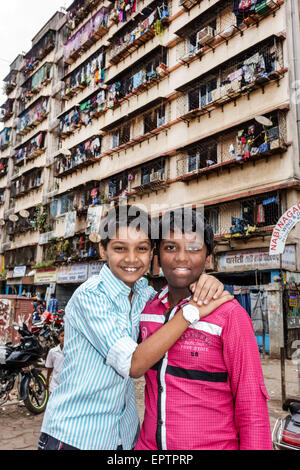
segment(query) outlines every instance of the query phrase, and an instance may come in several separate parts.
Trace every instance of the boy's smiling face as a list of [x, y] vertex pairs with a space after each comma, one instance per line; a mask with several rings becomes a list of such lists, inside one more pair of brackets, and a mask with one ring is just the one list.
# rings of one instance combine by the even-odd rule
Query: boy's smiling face
[[107, 261], [108, 266], [114, 275], [127, 285], [132, 288], [135, 282], [141, 278], [148, 270], [153, 254], [150, 240], [142, 230], [138, 230], [132, 227], [120, 227], [117, 231], [115, 235], [109, 242], [106, 249], [100, 244], [100, 250], [101, 258]]
[[161, 241], [159, 253], [160, 257], [160, 263], [161, 267], [170, 287], [181, 289], [186, 288], [191, 284], [199, 279], [204, 269], [207, 256], [207, 248], [200, 235], [195, 232], [187, 233], [183, 233], [179, 230], [175, 229], [175, 232], [171, 231], [168, 236]]

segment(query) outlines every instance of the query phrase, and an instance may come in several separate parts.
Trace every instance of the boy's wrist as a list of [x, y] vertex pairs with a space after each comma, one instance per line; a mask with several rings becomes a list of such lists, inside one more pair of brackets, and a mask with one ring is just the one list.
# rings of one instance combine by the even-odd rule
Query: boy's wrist
[[192, 305], [190, 302], [185, 304], [182, 307], [182, 311], [183, 317], [189, 324], [190, 325], [196, 324], [200, 319], [200, 313], [198, 308], [195, 303], [195, 305]]

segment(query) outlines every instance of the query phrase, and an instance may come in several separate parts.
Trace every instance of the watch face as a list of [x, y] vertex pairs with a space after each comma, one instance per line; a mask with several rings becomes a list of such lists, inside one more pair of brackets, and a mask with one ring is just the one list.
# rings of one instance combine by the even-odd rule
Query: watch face
[[199, 321], [200, 319], [200, 314], [198, 308], [194, 306], [190, 305], [187, 305], [183, 307], [182, 312], [183, 310], [183, 315], [186, 320], [191, 323], [191, 324]]

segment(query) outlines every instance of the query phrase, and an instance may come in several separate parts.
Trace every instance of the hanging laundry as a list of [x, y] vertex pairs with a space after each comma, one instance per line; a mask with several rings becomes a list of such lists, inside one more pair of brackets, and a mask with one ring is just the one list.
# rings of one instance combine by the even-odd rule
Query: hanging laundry
[[259, 204], [257, 207], [257, 223], [265, 223], [265, 213], [263, 204]]

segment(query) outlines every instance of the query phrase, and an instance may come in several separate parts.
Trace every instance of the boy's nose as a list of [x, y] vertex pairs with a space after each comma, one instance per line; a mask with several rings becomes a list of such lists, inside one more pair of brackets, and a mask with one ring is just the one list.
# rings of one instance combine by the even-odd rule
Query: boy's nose
[[188, 254], [185, 249], [181, 249], [176, 252], [176, 258], [175, 256], [176, 261], [180, 262], [185, 261], [188, 259]]
[[137, 260], [137, 256], [135, 252], [136, 251], [130, 251], [126, 254], [125, 261], [126, 262], [131, 263], [136, 261]]

